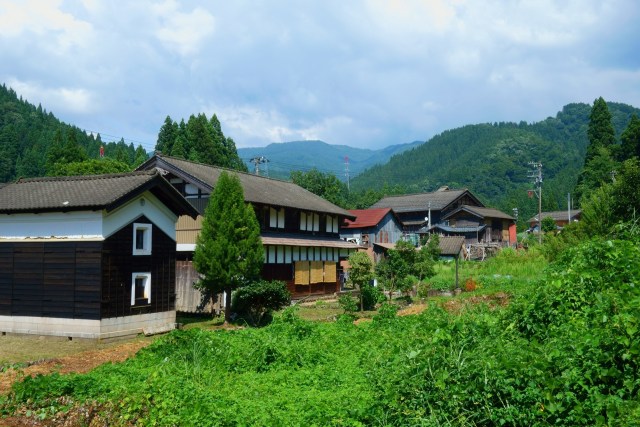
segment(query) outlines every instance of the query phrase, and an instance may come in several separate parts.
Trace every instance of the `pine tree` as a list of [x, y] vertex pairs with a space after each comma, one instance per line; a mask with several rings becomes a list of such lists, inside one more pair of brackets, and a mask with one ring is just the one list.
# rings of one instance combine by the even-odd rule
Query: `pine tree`
[[222, 172], [217, 182], [205, 212], [201, 231], [197, 241], [194, 256], [194, 267], [203, 276], [197, 287], [217, 293], [226, 292], [225, 315], [225, 322], [230, 321], [231, 294], [234, 290], [259, 278], [263, 261], [264, 254], [260, 236], [260, 228], [252, 207], [244, 201], [243, 191], [239, 178], [226, 172]]

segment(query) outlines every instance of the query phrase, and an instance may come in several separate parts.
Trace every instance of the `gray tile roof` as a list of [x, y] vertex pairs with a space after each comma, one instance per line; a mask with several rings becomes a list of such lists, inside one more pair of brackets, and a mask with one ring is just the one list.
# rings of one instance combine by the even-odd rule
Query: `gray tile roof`
[[104, 209], [108, 211], [116, 208], [132, 198], [149, 190], [161, 200], [176, 214], [189, 215], [197, 215], [196, 211], [162, 176], [156, 169], [147, 171], [115, 174], [63, 177], [50, 177], [21, 179], [13, 183], [9, 183], [0, 188], [0, 213], [19, 213], [65, 211], [88, 210], [99, 210]]
[[463, 205], [459, 208], [449, 213], [442, 218], [446, 219], [452, 216], [461, 210], [465, 210], [482, 218], [497, 218], [510, 220], [514, 220], [513, 217], [498, 210], [493, 208]]
[[380, 208], [391, 208], [397, 213], [421, 211], [427, 211], [430, 204], [432, 210], [441, 210], [460, 197], [469, 190], [465, 189], [457, 190], [441, 190], [433, 192], [394, 196], [389, 196], [382, 199], [373, 205], [371, 209]]
[[355, 218], [351, 213], [302, 188], [294, 183], [250, 174], [213, 166], [192, 162], [172, 157], [157, 154], [138, 168], [143, 169], [154, 167], [166, 170], [178, 176], [183, 176], [188, 182], [192, 183], [207, 192], [211, 193], [222, 171], [225, 171], [236, 174], [239, 178], [243, 188], [245, 200], [252, 203], [284, 207], [290, 207], [304, 210], [334, 214], [350, 218]]

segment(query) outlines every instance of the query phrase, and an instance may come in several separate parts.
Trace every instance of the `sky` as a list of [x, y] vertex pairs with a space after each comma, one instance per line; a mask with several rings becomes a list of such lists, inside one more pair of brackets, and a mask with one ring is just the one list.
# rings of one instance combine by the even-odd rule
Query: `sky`
[[40, 105], [63, 121], [90, 132], [100, 132], [104, 141], [124, 139], [152, 151], [159, 131], [167, 115], [177, 122], [194, 114], [218, 115], [225, 135], [233, 138], [238, 148], [263, 146], [276, 141], [313, 140], [373, 149], [418, 140], [423, 142], [446, 130], [470, 124], [506, 121], [537, 122], [555, 114], [571, 102], [591, 103], [597, 98], [640, 106], [640, 3], [636, 0], [315, 0], [165, 0], [161, 1], [41, 0], [0, 0], [0, 80], [32, 104]]

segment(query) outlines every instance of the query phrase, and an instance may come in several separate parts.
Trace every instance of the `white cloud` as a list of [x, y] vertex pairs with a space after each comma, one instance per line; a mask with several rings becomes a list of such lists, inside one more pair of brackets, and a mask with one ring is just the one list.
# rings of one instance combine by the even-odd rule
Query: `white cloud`
[[72, 14], [61, 11], [61, 0], [35, 0], [21, 1], [6, 1], [0, 4], [0, 37], [25, 38], [29, 32], [46, 40], [46, 45], [51, 47], [59, 54], [67, 53], [71, 47], [85, 46], [91, 40], [92, 32], [92, 25], [87, 22], [77, 19]]
[[17, 93], [30, 102], [36, 104], [40, 103], [48, 110], [57, 113], [74, 113], [86, 115], [96, 113], [96, 109], [97, 103], [93, 96], [88, 90], [81, 88], [71, 88], [67, 87], [49, 88], [43, 87], [36, 83], [21, 81], [17, 79], [9, 79], [8, 86], [13, 88]]
[[489, 0], [481, 2], [462, 0], [366, 0], [314, 2], [259, 2], [244, 0], [229, 2], [146, 0], [111, 2], [104, 0], [0, 1], [0, 78], [25, 97], [68, 122], [152, 144], [165, 116], [179, 120], [201, 112], [218, 114], [225, 132], [241, 147], [298, 139], [321, 139], [328, 142], [373, 147], [427, 138], [455, 126], [488, 121], [545, 119], [570, 102], [589, 102], [601, 95], [608, 100], [640, 104], [640, 60], [638, 54], [640, 3], [630, 0]]
[[182, 55], [189, 55], [197, 53], [201, 44], [207, 37], [213, 33], [215, 21], [213, 15], [201, 7], [197, 7], [187, 13], [179, 11], [179, 4], [172, 0], [168, 0], [163, 3], [152, 6], [151, 10], [159, 18], [161, 27], [154, 32], [156, 36], [168, 49], [176, 51]]

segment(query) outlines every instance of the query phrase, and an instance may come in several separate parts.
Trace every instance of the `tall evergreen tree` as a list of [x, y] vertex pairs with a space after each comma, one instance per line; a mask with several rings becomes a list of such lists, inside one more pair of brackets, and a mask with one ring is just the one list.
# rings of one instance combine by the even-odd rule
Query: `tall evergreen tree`
[[597, 154], [600, 147], [604, 147], [608, 149], [615, 144], [615, 130], [612, 123], [612, 116], [608, 108], [606, 101], [601, 97], [595, 100], [591, 111], [589, 124], [587, 133], [588, 133], [589, 144], [587, 150], [585, 161], [585, 165]]
[[155, 150], [164, 154], [171, 155], [172, 149], [175, 142], [178, 136], [179, 131], [179, 127], [177, 123], [172, 120], [170, 116], [166, 116], [164, 123], [160, 129]]
[[225, 321], [230, 321], [231, 295], [234, 290], [259, 278], [262, 266], [264, 254], [260, 236], [260, 228], [252, 206], [245, 203], [242, 186], [238, 177], [223, 171], [217, 182], [205, 212], [201, 231], [197, 241], [194, 256], [194, 266], [203, 276], [198, 285], [201, 289], [209, 290], [215, 293], [226, 292]]
[[621, 136], [620, 159], [623, 161], [635, 157], [640, 158], [640, 120], [636, 114], [633, 114], [631, 119], [627, 127]]
[[183, 118], [179, 125], [168, 116], [160, 130], [156, 146], [156, 150], [168, 155], [216, 166], [220, 166], [242, 171], [247, 171], [246, 165], [238, 156], [235, 142], [230, 138], [226, 138], [223, 134], [219, 120], [215, 114], [208, 120], [205, 114], [201, 113], [197, 115], [191, 115], [186, 123]]
[[606, 103], [602, 97], [598, 97], [594, 102], [590, 115], [590, 119], [587, 133], [588, 135], [589, 143], [587, 147], [584, 165], [578, 179], [575, 191], [578, 200], [583, 200], [586, 196], [606, 182], [607, 178], [615, 166], [615, 163], [611, 156], [611, 150], [615, 142], [615, 130], [612, 123], [612, 117]]

